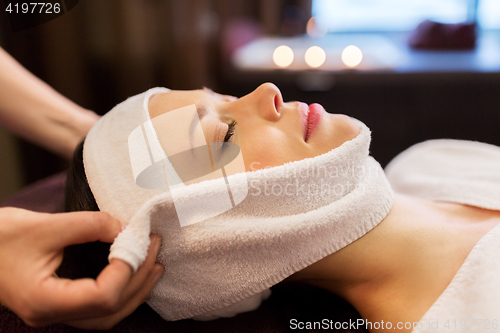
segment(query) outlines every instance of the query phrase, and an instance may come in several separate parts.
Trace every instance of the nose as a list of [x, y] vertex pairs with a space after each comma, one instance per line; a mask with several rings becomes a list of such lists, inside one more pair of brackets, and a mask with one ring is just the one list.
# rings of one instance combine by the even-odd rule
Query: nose
[[243, 97], [239, 100], [245, 100], [251, 108], [253, 113], [266, 120], [274, 122], [280, 119], [280, 109], [283, 104], [283, 101], [281, 93], [277, 86], [271, 83], [265, 83], [257, 87], [254, 91]]

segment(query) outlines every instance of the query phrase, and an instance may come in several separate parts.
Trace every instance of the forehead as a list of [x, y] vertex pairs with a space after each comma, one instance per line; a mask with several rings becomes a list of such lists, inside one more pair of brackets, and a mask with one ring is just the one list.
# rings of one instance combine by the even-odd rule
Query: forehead
[[205, 91], [200, 89], [201, 90], [190, 90], [186, 91], [180, 90], [174, 90], [169, 92], [153, 95], [149, 101], [149, 113], [151, 118], [153, 118], [170, 111], [178, 109], [192, 104], [196, 104], [197, 106], [201, 104], [205, 104], [210, 102], [210, 98], [209, 94]]

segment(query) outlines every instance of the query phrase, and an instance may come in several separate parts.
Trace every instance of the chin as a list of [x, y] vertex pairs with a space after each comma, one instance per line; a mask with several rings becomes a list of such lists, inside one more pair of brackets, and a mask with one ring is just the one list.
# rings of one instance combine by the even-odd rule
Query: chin
[[326, 152], [330, 150], [338, 147], [347, 141], [354, 139], [360, 132], [360, 128], [352, 118], [348, 116], [340, 114], [328, 114], [328, 116], [323, 118], [324, 120], [322, 126], [318, 127], [311, 137], [309, 143], [319, 148], [322, 152]]
[[336, 114], [338, 115], [333, 115], [335, 118], [336, 125], [338, 133], [343, 135], [346, 141], [354, 139], [360, 132], [360, 128], [352, 118], [346, 115], [340, 114]]

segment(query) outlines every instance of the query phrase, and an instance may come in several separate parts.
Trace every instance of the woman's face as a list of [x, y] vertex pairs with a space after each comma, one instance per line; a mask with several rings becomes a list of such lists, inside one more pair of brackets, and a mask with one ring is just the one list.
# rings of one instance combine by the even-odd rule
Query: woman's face
[[[268, 167], [278, 166], [288, 162], [300, 160], [325, 153], [356, 137], [360, 129], [349, 116], [327, 113], [320, 104], [313, 104], [309, 105], [301, 102], [284, 102], [279, 89], [273, 83], [266, 83], [259, 86], [252, 92], [240, 98], [215, 93], [208, 89], [188, 91], [173, 91], [166, 93], [154, 95], [149, 102], [149, 111], [151, 119], [170, 111], [196, 103], [201, 125], [207, 142], [221, 142], [225, 139], [239, 146], [244, 160], [246, 171], [251, 171]], [[232, 136], [228, 134], [229, 125], [235, 122]]]

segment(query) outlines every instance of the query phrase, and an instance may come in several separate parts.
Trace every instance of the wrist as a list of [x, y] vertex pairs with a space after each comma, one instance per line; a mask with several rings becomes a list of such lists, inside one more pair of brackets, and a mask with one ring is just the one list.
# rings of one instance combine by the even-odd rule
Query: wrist
[[67, 140], [65, 140], [64, 145], [60, 154], [67, 159], [71, 158], [76, 147], [83, 139], [87, 134], [90, 129], [100, 118], [97, 114], [90, 110], [77, 106], [70, 112], [68, 112], [68, 115], [61, 124], [64, 128], [64, 132], [68, 135]]

